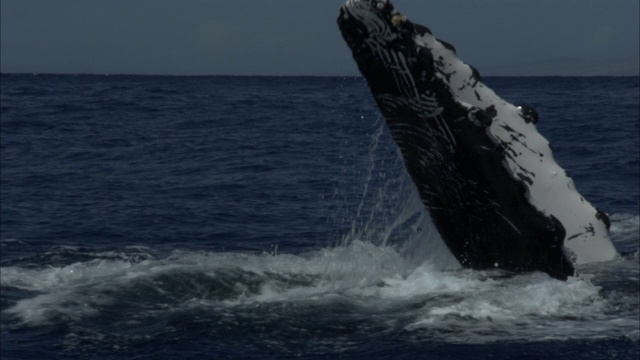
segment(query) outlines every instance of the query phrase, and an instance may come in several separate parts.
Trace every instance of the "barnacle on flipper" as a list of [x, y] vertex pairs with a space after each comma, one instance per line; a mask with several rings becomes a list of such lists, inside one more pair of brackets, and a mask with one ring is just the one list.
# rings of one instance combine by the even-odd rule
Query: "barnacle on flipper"
[[407, 21], [407, 17], [405, 15], [399, 14], [395, 14], [391, 19], [392, 25], [395, 27], [397, 27]]

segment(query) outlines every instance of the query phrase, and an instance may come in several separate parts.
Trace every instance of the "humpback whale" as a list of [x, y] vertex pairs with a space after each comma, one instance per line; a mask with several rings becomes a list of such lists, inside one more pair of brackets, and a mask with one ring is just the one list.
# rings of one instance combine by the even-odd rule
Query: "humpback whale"
[[349, 0], [341, 7], [337, 22], [342, 35], [368, 85], [404, 161], [405, 167], [444, 242], [462, 266], [474, 269], [498, 268], [513, 272], [542, 271], [562, 281], [575, 274], [575, 264], [612, 260], [618, 255], [608, 236], [609, 218], [578, 193], [572, 180], [554, 160], [549, 142], [536, 130], [538, 115], [534, 108], [513, 105], [502, 99], [483, 83], [478, 71], [460, 60], [451, 44], [436, 38], [428, 28], [412, 22], [387, 0]]

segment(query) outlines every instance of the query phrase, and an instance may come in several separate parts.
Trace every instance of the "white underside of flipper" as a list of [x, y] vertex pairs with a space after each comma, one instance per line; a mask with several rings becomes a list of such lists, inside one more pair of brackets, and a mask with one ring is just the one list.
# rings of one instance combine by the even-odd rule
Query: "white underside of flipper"
[[579, 194], [575, 188], [573, 181], [555, 161], [548, 141], [538, 132], [534, 124], [526, 122], [521, 114], [521, 109], [503, 100], [481, 82], [476, 80], [470, 67], [462, 62], [453, 51], [447, 48], [432, 35], [428, 33], [415, 38], [416, 46], [426, 46], [431, 52], [439, 70], [436, 75], [448, 83], [452, 92], [462, 105], [484, 109], [493, 106], [497, 113], [488, 129], [493, 136], [508, 147], [508, 154], [505, 165], [515, 179], [527, 178], [528, 198], [529, 202], [542, 212], [555, 217], [561, 222], [566, 231], [564, 246], [573, 262], [579, 264], [611, 260], [617, 256], [617, 252], [608, 236], [608, 231], [604, 222], [597, 218], [597, 209]]

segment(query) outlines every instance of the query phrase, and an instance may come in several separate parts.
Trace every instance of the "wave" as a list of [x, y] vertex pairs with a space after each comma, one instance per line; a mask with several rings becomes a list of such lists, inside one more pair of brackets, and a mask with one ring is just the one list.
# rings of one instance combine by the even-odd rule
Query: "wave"
[[622, 257], [593, 269], [584, 268], [580, 275], [565, 282], [555, 280], [542, 273], [515, 275], [500, 271], [473, 271], [432, 261], [416, 261], [416, 244], [403, 247], [381, 244], [356, 237], [340, 245], [299, 254], [273, 253], [254, 254], [193, 251], [174, 251], [167, 256], [159, 256], [152, 248], [136, 247], [104, 251], [70, 247], [58, 247], [35, 258], [25, 258], [1, 268], [0, 281], [3, 291], [3, 314], [14, 328], [59, 324], [81, 324], [87, 321], [115, 323], [130, 328], [143, 327], [167, 316], [184, 315], [183, 321], [210, 321], [212, 326], [224, 319], [244, 317], [248, 311], [261, 318], [277, 310], [279, 322], [296, 323], [311, 312], [318, 314], [315, 324], [304, 322], [308, 331], [324, 322], [365, 321], [369, 329], [403, 335], [410, 339], [462, 343], [477, 343], [511, 340], [530, 342], [551, 339], [615, 338], [628, 337], [637, 342], [638, 300], [636, 289], [638, 285], [638, 216], [613, 215], [612, 235], [616, 241], [635, 241], [635, 255]]

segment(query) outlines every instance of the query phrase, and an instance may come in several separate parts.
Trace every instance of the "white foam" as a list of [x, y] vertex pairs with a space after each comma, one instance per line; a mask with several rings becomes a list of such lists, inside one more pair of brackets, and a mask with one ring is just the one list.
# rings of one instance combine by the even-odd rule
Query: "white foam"
[[[466, 270], [454, 266], [445, 271], [437, 256], [428, 256], [434, 245], [418, 246], [429, 229], [426, 220], [411, 215], [414, 227], [426, 226], [423, 230], [410, 232], [410, 239], [404, 244], [385, 244], [383, 232], [374, 231], [375, 239], [367, 238], [367, 231], [347, 235], [351, 238], [341, 245], [301, 254], [273, 253], [256, 254], [177, 251], [162, 259], [128, 252], [93, 253], [98, 259], [65, 265], [36, 268], [15, 266], [0, 268], [0, 283], [3, 289], [12, 288], [21, 291], [21, 298], [2, 312], [20, 326], [38, 326], [54, 323], [80, 322], [107, 313], [130, 311], [140, 317], [184, 310], [233, 313], [258, 306], [285, 304], [301, 307], [310, 305], [329, 308], [337, 301], [349, 304], [365, 318], [378, 319], [394, 330], [400, 328], [419, 336], [424, 333], [443, 341], [467, 343], [516, 339], [526, 341], [534, 341], [550, 337], [559, 339], [572, 337], [625, 336], [637, 329], [637, 294], [616, 293], [604, 296], [601, 286], [616, 287], [620, 282], [637, 284], [637, 261], [624, 258], [581, 271], [581, 276], [562, 283], [540, 272], [503, 278], [503, 273]], [[615, 238], [629, 236], [637, 250], [638, 216], [614, 215], [612, 229]], [[124, 323], [140, 319], [127, 317], [119, 320]], [[407, 219], [398, 222], [407, 225]]]
[[406, 327], [410, 331], [431, 331], [435, 329], [449, 329], [446, 342], [481, 343], [493, 341], [538, 341], [547, 339], [592, 338], [622, 335], [633, 329], [635, 318], [613, 318], [604, 314], [608, 310], [608, 302], [599, 295], [600, 288], [581, 278], [571, 278], [566, 282], [552, 280], [541, 274], [520, 276], [504, 282], [491, 282], [460, 300], [449, 304], [427, 304], [417, 319]]
[[624, 243], [637, 243], [640, 236], [640, 216], [628, 214], [615, 214], [610, 217], [611, 221], [611, 225], [610, 232], [612, 236], [617, 243], [621, 242]]

